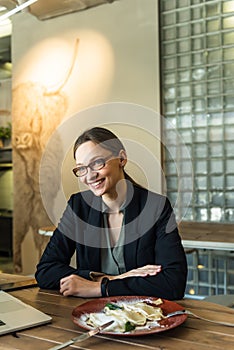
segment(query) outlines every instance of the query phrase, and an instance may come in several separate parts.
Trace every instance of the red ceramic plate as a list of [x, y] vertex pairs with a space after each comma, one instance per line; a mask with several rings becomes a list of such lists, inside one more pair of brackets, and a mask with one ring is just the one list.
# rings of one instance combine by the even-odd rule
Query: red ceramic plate
[[[104, 308], [107, 303], [115, 303], [124, 302], [131, 303], [141, 301], [151, 301], [159, 299], [152, 297], [136, 296], [119, 296], [115, 297], [101, 298], [89, 301], [75, 308], [72, 313], [73, 321], [75, 324], [84, 329], [89, 330], [93, 328], [91, 326], [87, 325], [85, 321], [90, 313], [98, 313], [102, 312]], [[178, 326], [184, 322], [187, 318], [187, 315], [184, 314], [171, 317], [167, 319], [160, 320], [160, 326], [154, 326], [150, 328], [137, 328], [133, 331], [124, 333], [108, 331], [104, 330], [100, 333], [109, 335], [128, 336], [139, 336], [143, 335], [156, 333], [169, 330]], [[163, 303], [158, 306], [162, 309], [164, 315], [179, 310], [183, 310], [183, 307], [174, 302], [163, 299]]]

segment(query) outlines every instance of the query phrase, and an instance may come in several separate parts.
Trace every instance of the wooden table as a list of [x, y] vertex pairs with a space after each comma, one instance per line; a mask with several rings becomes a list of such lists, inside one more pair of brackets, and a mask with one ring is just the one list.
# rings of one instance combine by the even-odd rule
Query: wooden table
[[37, 282], [35, 278], [31, 276], [26, 276], [13, 274], [1, 273], [0, 271], [0, 290], [5, 290], [9, 291], [10, 290], [22, 288], [28, 286], [36, 286], [37, 284]]
[[[163, 332], [155, 334], [137, 337], [118, 337], [102, 335], [95, 336], [84, 342], [75, 344], [65, 349], [77, 348], [75, 349], [103, 350], [107, 349], [118, 350], [118, 349], [131, 350], [153, 349], [156, 350], [215, 350], [219, 349], [234, 350], [234, 328], [214, 324], [188, 316], [188, 319], [181, 325], [176, 328]], [[78, 305], [87, 301], [87, 299], [71, 297], [63, 297], [57, 292], [39, 290], [37, 286], [9, 292], [23, 301], [52, 316], [53, 320], [51, 324], [40, 326], [17, 332], [17, 337], [10, 334], [6, 335], [0, 337], [0, 350], [19, 350], [39, 350], [48, 349], [53, 346], [68, 340], [73, 337], [83, 333], [83, 330], [77, 327], [71, 320], [71, 312]], [[187, 309], [207, 318], [234, 323], [234, 309], [225, 307], [215, 304], [197, 300], [186, 299], [177, 302]]]

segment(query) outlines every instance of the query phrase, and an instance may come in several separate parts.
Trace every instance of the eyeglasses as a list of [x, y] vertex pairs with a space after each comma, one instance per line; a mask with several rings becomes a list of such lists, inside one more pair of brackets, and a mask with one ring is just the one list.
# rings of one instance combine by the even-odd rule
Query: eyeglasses
[[106, 163], [112, 156], [113, 155], [109, 155], [108, 157], [103, 158], [99, 158], [91, 162], [86, 166], [82, 165], [83, 166], [78, 166], [76, 167], [72, 170], [75, 176], [77, 177], [81, 177], [87, 174], [89, 167], [92, 171], [96, 171], [100, 170], [105, 167]]

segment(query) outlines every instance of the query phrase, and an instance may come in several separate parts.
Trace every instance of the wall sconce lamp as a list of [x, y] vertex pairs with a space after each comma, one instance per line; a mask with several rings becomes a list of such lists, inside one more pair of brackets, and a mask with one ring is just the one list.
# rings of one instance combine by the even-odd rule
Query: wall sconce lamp
[[36, 16], [39, 20], [46, 20], [55, 17], [75, 12], [89, 9], [89, 8], [104, 4], [109, 4], [118, 0], [68, 0], [70, 1], [64, 0], [39, 0], [38, 2], [29, 7], [29, 11], [32, 15]]

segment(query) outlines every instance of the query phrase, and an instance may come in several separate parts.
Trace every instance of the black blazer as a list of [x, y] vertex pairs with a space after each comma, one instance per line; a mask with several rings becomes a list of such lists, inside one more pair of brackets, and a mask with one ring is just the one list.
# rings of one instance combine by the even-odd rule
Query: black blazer
[[[181, 242], [172, 208], [167, 198], [163, 196], [149, 191], [143, 188], [130, 184], [128, 190], [125, 214], [125, 235], [124, 258], [127, 271], [149, 264], [162, 265], [162, 271], [155, 276], [143, 277], [131, 277], [109, 281], [108, 292], [110, 296], [117, 295], [141, 295], [154, 296], [172, 300], [183, 298], [186, 284], [187, 272], [187, 266], [186, 257]], [[102, 202], [101, 198], [94, 196], [91, 191], [84, 191], [71, 196], [66, 209], [60, 222], [49, 242], [37, 266], [36, 277], [39, 287], [50, 289], [59, 289], [60, 279], [71, 274], [76, 274], [88, 279], [91, 271], [101, 272], [101, 249], [106, 249], [102, 245]], [[71, 258], [76, 250], [77, 269], [69, 266]]]

